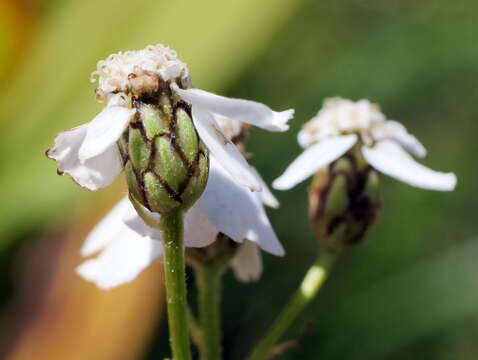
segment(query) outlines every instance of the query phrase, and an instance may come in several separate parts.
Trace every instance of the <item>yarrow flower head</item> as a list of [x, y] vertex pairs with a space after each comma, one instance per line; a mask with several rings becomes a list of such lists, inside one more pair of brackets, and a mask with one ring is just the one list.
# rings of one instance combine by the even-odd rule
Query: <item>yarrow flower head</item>
[[[253, 123], [272, 131], [285, 131], [288, 127], [286, 122], [293, 115], [291, 110], [280, 113], [274, 112], [264, 105], [250, 101], [225, 98], [196, 89], [189, 89], [190, 79], [184, 64], [179, 62], [175, 63], [173, 53], [168, 48], [167, 57], [159, 57], [158, 52], [162, 47], [150, 47], [144, 50], [113, 55], [98, 64], [98, 69], [93, 75], [99, 79], [97, 99], [105, 102], [119, 90], [126, 100], [131, 99], [134, 117], [142, 119], [140, 125], [133, 119], [112, 148], [111, 153], [117, 149], [130, 187], [129, 199], [124, 197], [115, 207], [89, 234], [82, 249], [82, 255], [86, 257], [99, 253], [96, 257], [87, 260], [77, 268], [77, 273], [105, 290], [133, 280], [144, 268], [163, 255], [162, 234], [157, 228], [161, 214], [151, 201], [145, 202], [143, 196], [152, 196], [145, 180], [144, 187], [138, 186], [137, 175], [142, 174], [141, 161], [151, 158], [150, 152], [163, 148], [157, 156], [160, 165], [177, 155], [167, 156], [170, 142], [181, 138], [181, 131], [163, 143], [156, 143], [151, 150], [143, 144], [135, 154], [135, 144], [147, 143], [151, 133], [160, 127], [162, 132], [173, 132], [167, 123], [161, 126], [162, 116], [156, 116], [154, 112], [171, 113], [175, 102], [182, 102], [180, 108], [181, 116], [176, 115], [176, 130], [182, 118], [190, 115], [201, 140], [197, 146], [200, 155], [206, 157], [208, 146], [210, 150], [209, 174], [204, 192], [197, 202], [191, 206], [185, 217], [185, 244], [189, 249], [206, 247], [217, 241], [239, 243], [238, 247], [232, 247], [233, 255], [229, 263], [240, 281], [255, 281], [262, 273], [262, 262], [259, 248], [275, 255], [282, 256], [284, 251], [267, 217], [264, 206], [278, 207], [278, 203], [256, 170], [248, 165], [242, 155], [247, 128]], [[159, 169], [169, 184], [178, 185], [172, 176], [185, 170], [171, 167], [171, 178], [166, 175], [164, 167]], [[78, 175], [85, 175], [78, 169], [68, 169], [75, 180], [83, 180]], [[144, 91], [149, 95], [138, 109], [138, 101]], [[136, 66], [129, 66], [128, 57], [142, 60], [135, 60]], [[161, 199], [163, 204], [174, 198], [168, 195]], [[156, 96], [161, 96], [158, 106], [152, 104]], [[169, 83], [163, 79], [177, 79]], [[187, 148], [187, 144], [178, 144], [183, 148]], [[152, 81], [159, 74], [158, 82]], [[184, 157], [190, 153], [185, 150]]]
[[422, 144], [399, 123], [386, 118], [377, 105], [365, 100], [355, 102], [339, 98], [325, 100], [324, 106], [312, 120], [305, 124], [298, 136], [298, 141], [305, 150], [286, 170], [283, 175], [274, 181], [273, 186], [277, 189], [289, 189], [315, 173], [314, 179], [309, 190], [309, 217], [316, 230], [319, 242], [328, 251], [339, 252], [350, 246], [360, 243], [364, 238], [367, 231], [375, 221], [381, 206], [378, 171], [411, 185], [422, 188], [445, 191], [454, 189], [457, 177], [451, 173], [442, 173], [431, 170], [416, 162], [409, 153], [418, 157], [425, 157], [426, 151]]
[[443, 173], [432, 170], [416, 162], [409, 154], [419, 157], [423, 157], [427, 154], [424, 146], [412, 135], [407, 132], [404, 126], [395, 121], [387, 119], [378, 106], [367, 100], [362, 100], [355, 102], [340, 98], [325, 99], [324, 106], [315, 117], [305, 124], [298, 136], [299, 144], [306, 149], [286, 170], [283, 175], [274, 181], [273, 187], [282, 190], [290, 189], [318, 171], [346, 154], [355, 146], [366, 163], [380, 172], [413, 186], [432, 190], [447, 191], [453, 190], [456, 184], [456, 176], [452, 173]]
[[237, 183], [254, 191], [260, 191], [262, 187], [260, 180], [239, 151], [221, 129], [217, 121], [224, 118], [257, 126], [272, 131], [284, 131], [288, 129], [287, 121], [293, 116], [293, 110], [275, 112], [266, 106], [256, 102], [223, 97], [202, 90], [191, 88], [191, 79], [186, 65], [178, 59], [174, 51], [160, 44], [137, 51], [131, 51], [110, 55], [106, 60], [100, 61], [91, 78], [98, 80], [97, 100], [105, 104], [105, 108], [90, 122], [58, 135], [52, 148], [47, 151], [47, 155], [58, 162], [58, 172], [68, 174], [80, 185], [90, 190], [96, 190], [109, 186], [120, 172], [125, 171], [131, 196], [149, 211], [163, 213], [179, 208], [186, 210], [199, 198], [207, 182], [209, 153]]

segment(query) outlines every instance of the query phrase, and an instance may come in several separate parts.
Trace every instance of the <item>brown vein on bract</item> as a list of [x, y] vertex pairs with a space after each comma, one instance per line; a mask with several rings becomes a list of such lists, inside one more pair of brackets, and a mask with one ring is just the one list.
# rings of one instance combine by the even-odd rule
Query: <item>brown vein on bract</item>
[[[172, 118], [169, 124], [169, 128], [172, 135], [172, 145], [181, 160], [183, 164], [186, 169], [186, 174], [185, 178], [178, 187], [178, 194], [181, 196], [184, 192], [190, 183], [192, 178], [195, 174], [195, 170], [198, 168], [200, 152], [198, 151], [192, 163], [189, 163], [185, 154], [183, 150], [177, 141], [176, 133], [177, 117], [177, 113], [179, 109], [183, 109], [188, 115], [192, 122], [191, 113], [191, 109], [184, 101], [180, 101], [173, 106]], [[198, 137], [198, 145], [199, 147], [199, 141], [200, 141]], [[196, 134], [197, 138], [198, 136], [196, 132]]]

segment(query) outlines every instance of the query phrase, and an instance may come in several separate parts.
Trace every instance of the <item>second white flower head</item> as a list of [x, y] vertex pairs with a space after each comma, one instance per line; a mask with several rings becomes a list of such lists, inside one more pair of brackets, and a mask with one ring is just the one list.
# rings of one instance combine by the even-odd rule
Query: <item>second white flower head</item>
[[369, 165], [381, 172], [413, 186], [428, 189], [446, 191], [453, 190], [456, 184], [456, 176], [451, 173], [443, 173], [434, 171], [416, 162], [408, 153], [418, 157], [423, 157], [427, 154], [424, 146], [412, 135], [408, 133], [403, 125], [395, 121], [387, 119], [378, 106], [367, 100], [362, 100], [355, 102], [340, 98], [332, 98], [324, 100], [324, 105], [317, 115], [304, 125], [298, 136], [298, 142], [305, 150], [286, 170], [273, 184], [274, 188], [284, 190], [289, 189], [315, 173], [321, 168], [336, 160], [357, 144]]

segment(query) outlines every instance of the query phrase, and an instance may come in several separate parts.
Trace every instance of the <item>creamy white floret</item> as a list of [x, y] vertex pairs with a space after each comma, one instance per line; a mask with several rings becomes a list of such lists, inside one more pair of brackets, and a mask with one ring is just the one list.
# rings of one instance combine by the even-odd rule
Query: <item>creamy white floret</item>
[[161, 45], [151, 45], [141, 50], [121, 52], [111, 55], [97, 63], [97, 70], [91, 74], [90, 79], [93, 82], [98, 81], [97, 95], [100, 101], [104, 100], [107, 94], [121, 92], [126, 93], [137, 90], [141, 91], [143, 87], [148, 88], [154, 86], [155, 77], [161, 78], [164, 81], [169, 81], [175, 79], [179, 79], [182, 85], [186, 86], [190, 85], [190, 78], [188, 69], [186, 64], [179, 60], [176, 52], [168, 47]]
[[319, 111], [317, 115], [304, 125], [298, 136], [299, 143], [302, 147], [306, 147], [325, 138], [333, 136], [345, 135], [353, 133], [360, 135], [362, 141], [366, 144], [373, 142], [373, 129], [377, 126], [386, 122], [386, 118], [380, 110], [379, 106], [365, 99], [360, 100], [356, 102], [346, 99], [337, 97], [325, 99], [323, 108]]

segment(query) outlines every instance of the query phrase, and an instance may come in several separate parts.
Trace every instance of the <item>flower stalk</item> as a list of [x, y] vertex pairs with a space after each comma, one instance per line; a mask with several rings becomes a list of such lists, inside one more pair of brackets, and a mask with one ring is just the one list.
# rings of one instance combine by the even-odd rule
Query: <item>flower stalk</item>
[[163, 214], [160, 219], [160, 227], [163, 232], [163, 236], [162, 240], [164, 251], [164, 269], [170, 340], [171, 347], [174, 360], [191, 360], [190, 346], [188, 328], [188, 319], [185, 274], [185, 262], [183, 214], [181, 210], [177, 210]]
[[262, 339], [256, 346], [253, 351], [248, 360], [263, 360], [268, 359], [274, 346], [281, 338], [295, 320], [308, 305], [316, 296], [330, 273], [332, 267], [336, 260], [338, 255], [333, 253], [324, 251], [320, 253], [313, 265], [309, 269], [297, 290], [287, 305], [283, 309], [273, 324]]
[[199, 345], [200, 355], [200, 360], [220, 360], [222, 352], [221, 341], [221, 318], [220, 314], [221, 292], [221, 278], [224, 271], [224, 265], [214, 262], [203, 263], [195, 267], [197, 280], [199, 311], [199, 319], [202, 329], [202, 340]]

